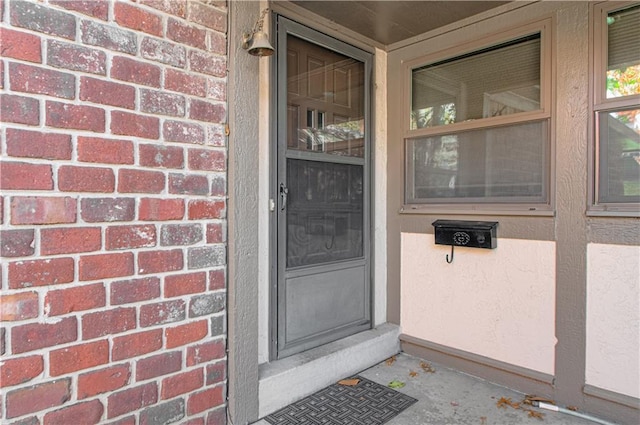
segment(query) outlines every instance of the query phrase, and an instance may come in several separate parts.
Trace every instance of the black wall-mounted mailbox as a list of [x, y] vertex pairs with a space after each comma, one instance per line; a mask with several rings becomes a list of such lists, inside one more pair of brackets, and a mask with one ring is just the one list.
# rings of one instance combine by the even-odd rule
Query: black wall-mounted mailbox
[[497, 238], [496, 229], [499, 222], [473, 221], [451, 220], [437, 220], [432, 223], [435, 233], [435, 243], [445, 245], [493, 249], [497, 247]]

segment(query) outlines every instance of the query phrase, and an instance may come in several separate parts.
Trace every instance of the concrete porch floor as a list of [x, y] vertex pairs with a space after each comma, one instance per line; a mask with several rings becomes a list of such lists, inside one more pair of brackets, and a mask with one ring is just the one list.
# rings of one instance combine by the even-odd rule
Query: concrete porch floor
[[[534, 408], [531, 409], [543, 414], [542, 419], [528, 416], [527, 412], [521, 409], [517, 410], [511, 407], [500, 408], [496, 405], [501, 398], [509, 398], [514, 402], [521, 402], [525, 395], [504, 387], [443, 367], [431, 362], [426, 362], [435, 372], [425, 372], [421, 366], [423, 360], [400, 352], [391, 365], [384, 361], [358, 374], [363, 377], [380, 384], [385, 385], [394, 380], [402, 381], [407, 385], [397, 390], [419, 400], [414, 404], [387, 423], [387, 425], [451, 425], [458, 424], [481, 425], [525, 425], [529, 424], [548, 425], [588, 425], [596, 422], [561, 413]], [[263, 418], [254, 425], [270, 425]], [[412, 371], [418, 374], [411, 376]]]

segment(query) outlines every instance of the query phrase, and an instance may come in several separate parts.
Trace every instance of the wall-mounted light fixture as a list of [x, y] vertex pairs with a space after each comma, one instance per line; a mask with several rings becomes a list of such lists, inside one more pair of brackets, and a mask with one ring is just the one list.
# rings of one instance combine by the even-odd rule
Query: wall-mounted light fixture
[[242, 46], [249, 54], [260, 57], [273, 55], [274, 49], [270, 43], [267, 36], [263, 31], [264, 19], [269, 8], [263, 10], [259, 19], [255, 24], [252, 32], [243, 34], [243, 42]]

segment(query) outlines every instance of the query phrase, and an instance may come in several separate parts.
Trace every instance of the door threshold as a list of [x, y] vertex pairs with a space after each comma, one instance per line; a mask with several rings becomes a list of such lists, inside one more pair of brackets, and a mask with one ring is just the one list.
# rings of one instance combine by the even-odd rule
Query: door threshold
[[282, 359], [259, 365], [259, 417], [262, 418], [337, 381], [366, 369], [400, 352], [399, 338], [400, 330], [398, 325], [386, 323], [377, 327], [313, 349]]

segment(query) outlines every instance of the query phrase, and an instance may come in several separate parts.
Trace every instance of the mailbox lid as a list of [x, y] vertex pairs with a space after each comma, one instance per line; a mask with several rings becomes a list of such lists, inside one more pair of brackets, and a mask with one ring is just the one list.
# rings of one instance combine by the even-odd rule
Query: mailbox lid
[[446, 220], [440, 219], [433, 222], [432, 224], [436, 229], [438, 228], [451, 230], [455, 229], [464, 230], [485, 230], [489, 231], [491, 230], [495, 230], [499, 222], [479, 221], [455, 220]]

